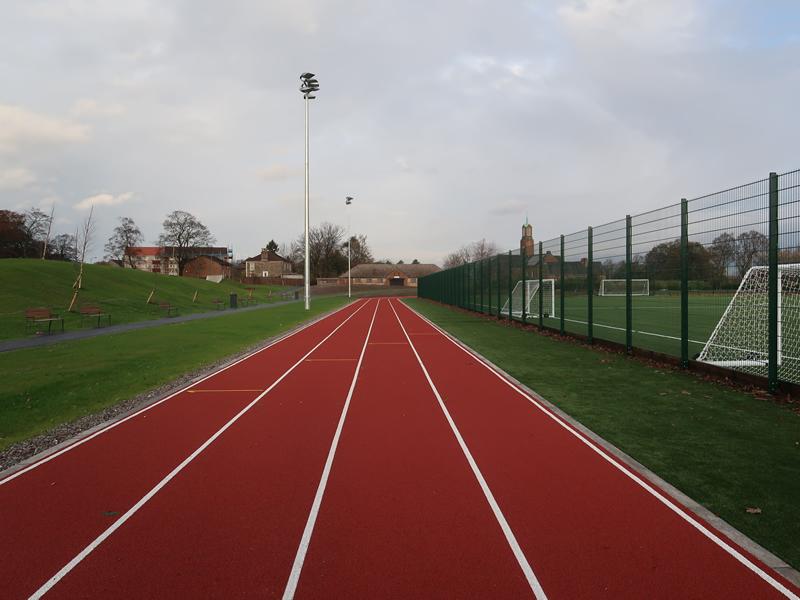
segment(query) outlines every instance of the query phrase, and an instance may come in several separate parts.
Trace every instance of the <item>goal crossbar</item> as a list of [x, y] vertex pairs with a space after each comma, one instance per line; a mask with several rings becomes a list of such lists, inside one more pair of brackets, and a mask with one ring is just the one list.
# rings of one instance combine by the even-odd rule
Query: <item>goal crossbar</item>
[[[603, 279], [600, 283], [599, 296], [626, 296], [626, 279]], [[649, 286], [649, 279], [631, 279], [631, 296], [649, 296], [650, 291]]]

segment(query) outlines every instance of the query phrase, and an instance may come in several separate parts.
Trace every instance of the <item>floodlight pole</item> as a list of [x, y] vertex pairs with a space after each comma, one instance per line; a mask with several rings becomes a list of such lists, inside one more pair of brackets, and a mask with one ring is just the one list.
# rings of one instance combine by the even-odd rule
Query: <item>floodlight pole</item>
[[347, 208], [351, 203], [353, 199], [352, 197], [346, 197], [346, 205], [348, 228], [347, 226], [348, 244], [348, 298], [351, 298], [351, 242], [350, 221], [350, 217], [349, 212]]
[[307, 93], [305, 95], [305, 184], [304, 213], [304, 234], [305, 238], [304, 249], [304, 296], [305, 310], [310, 310], [310, 267], [309, 244], [309, 104], [310, 100]]
[[319, 84], [313, 73], [306, 72], [300, 75], [301, 84], [300, 89], [305, 101], [305, 166], [304, 239], [304, 293], [305, 309], [310, 310], [310, 263], [309, 240], [309, 100], [316, 98], [312, 94], [319, 90]]

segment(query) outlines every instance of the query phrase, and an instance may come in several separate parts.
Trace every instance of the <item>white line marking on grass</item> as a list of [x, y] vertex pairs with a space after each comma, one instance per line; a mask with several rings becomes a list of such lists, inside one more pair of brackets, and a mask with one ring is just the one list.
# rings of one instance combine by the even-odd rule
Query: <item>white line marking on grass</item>
[[427, 323], [458, 348], [473, 358], [500, 380], [526, 399], [543, 413], [549, 417], [600, 456], [656, 498], [690, 525], [781, 594], [792, 600], [800, 600], [798, 596], [776, 579], [681, 508], [675, 502], [609, 454], [603, 449], [559, 417], [499, 372], [445, 331], [410, 306], [403, 305], [410, 311]]
[[123, 515], [87, 546], [35, 592], [30, 596], [30, 600], [39, 599], [80, 563], [87, 556], [120, 527], [210, 445], [273, 389], [297, 367], [303, 363], [305, 359], [323, 344], [370, 302], [368, 300], [350, 315], [322, 340], [296, 362], [267, 388], [217, 431], [177, 466]]
[[448, 422], [490, 506], [492, 511], [502, 530], [512, 551], [518, 562], [537, 600], [546, 600], [547, 597], [531, 566], [528, 561], [496, 500], [461, 434], [444, 403], [439, 391], [433, 382], [424, 364], [391, 301], [389, 303], [404, 334]]
[[353, 377], [326, 460], [321, 477], [301, 539], [289, 577], [283, 596], [283, 600], [290, 600], [294, 597], [319, 511], [343, 427], [351, 401], [377, 312], [380, 305], [380, 299], [378, 299]]
[[226, 370], [258, 354], [326, 319], [353, 305], [348, 304], [318, 319], [313, 320], [288, 333], [284, 334], [262, 348], [253, 351], [223, 367], [155, 402], [146, 406], [123, 418], [113, 422], [91, 434], [77, 440], [71, 444], [59, 450], [54, 452], [0, 480], [0, 485], [7, 483], [29, 471], [34, 469], [118, 426], [192, 388]]

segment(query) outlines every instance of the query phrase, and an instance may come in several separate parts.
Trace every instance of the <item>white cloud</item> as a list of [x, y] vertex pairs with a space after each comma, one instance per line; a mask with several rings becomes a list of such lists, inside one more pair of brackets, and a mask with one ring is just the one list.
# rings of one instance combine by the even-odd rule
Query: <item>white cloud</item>
[[0, 189], [21, 189], [27, 187], [36, 181], [36, 177], [34, 173], [23, 167], [12, 167], [10, 168], [0, 168]]
[[37, 113], [23, 107], [0, 104], [0, 152], [19, 152], [24, 146], [37, 145], [47, 145], [87, 141], [90, 132], [86, 126], [77, 122]]
[[121, 204], [127, 202], [133, 198], [133, 192], [128, 192], [115, 196], [108, 193], [102, 193], [85, 198], [74, 205], [74, 208], [81, 210], [86, 210], [93, 206], [112, 206]]

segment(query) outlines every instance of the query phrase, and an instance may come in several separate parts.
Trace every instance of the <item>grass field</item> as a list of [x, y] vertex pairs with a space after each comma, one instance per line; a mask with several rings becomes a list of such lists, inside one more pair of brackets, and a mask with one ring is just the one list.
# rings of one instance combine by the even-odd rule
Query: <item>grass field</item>
[[[633, 317], [633, 346], [680, 357], [680, 296], [676, 293], [632, 297]], [[733, 296], [730, 292], [711, 293], [689, 293], [689, 351], [691, 356], [700, 353]], [[597, 338], [625, 344], [626, 311], [625, 297], [615, 296], [593, 296], [593, 335]], [[586, 335], [588, 318], [588, 301], [585, 294], [567, 294], [565, 298], [565, 330]], [[555, 293], [555, 315], [551, 316], [545, 309], [544, 325], [558, 330], [560, 312], [558, 291]], [[534, 297], [532, 309], [538, 315], [538, 297]], [[496, 303], [485, 307], [496, 313]], [[538, 317], [529, 317], [529, 322], [538, 322]], [[511, 309], [517, 314], [519, 307], [515, 306]], [[501, 298], [506, 301], [507, 294]]]
[[[794, 518], [800, 486], [796, 468], [800, 459], [800, 416], [787, 407], [676, 371], [661, 369], [615, 354], [505, 326], [497, 322], [427, 301], [412, 299], [409, 304], [625, 452], [795, 567], [800, 567], [800, 520]], [[749, 514], [746, 508], [761, 508], [761, 514]]]
[[46, 431], [55, 426], [98, 411], [161, 385], [277, 334], [307, 319], [343, 305], [346, 301], [342, 296], [315, 299], [310, 312], [306, 312], [301, 303], [292, 303], [263, 310], [229, 314], [222, 318], [170, 324], [159, 327], [57, 344], [45, 347], [4, 353], [0, 364], [0, 450], [15, 442]]
[[[208, 311], [215, 309], [214, 299], [228, 300], [230, 293], [238, 293], [240, 298], [247, 297], [246, 286], [226, 280], [218, 284], [200, 279], [174, 277], [102, 265], [85, 265], [84, 282], [77, 304], [96, 304], [112, 315], [112, 323], [123, 323], [158, 318], [163, 316], [157, 302], [166, 302], [176, 307], [179, 314]], [[24, 310], [31, 307], [47, 307], [65, 318], [65, 329], [70, 330], [80, 328], [79, 314], [66, 312], [72, 296], [72, 286], [77, 274], [77, 264], [58, 261], [44, 261], [36, 259], [2, 259], [0, 265], [0, 340], [26, 336]], [[284, 289], [278, 286], [258, 286], [254, 294], [260, 303], [278, 299], [277, 292]], [[148, 296], [154, 288], [153, 304], [147, 304]], [[198, 299], [192, 302], [195, 291]]]

